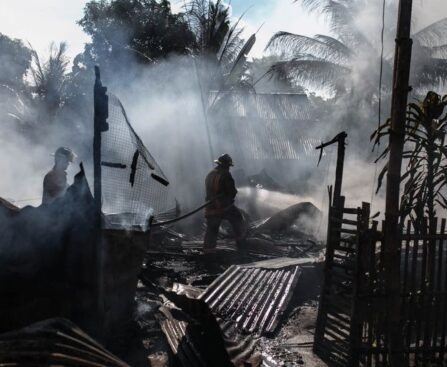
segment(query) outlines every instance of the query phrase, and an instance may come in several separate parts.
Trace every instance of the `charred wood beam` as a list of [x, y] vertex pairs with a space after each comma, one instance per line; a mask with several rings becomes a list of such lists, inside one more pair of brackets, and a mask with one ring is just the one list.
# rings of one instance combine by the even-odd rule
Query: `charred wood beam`
[[[341, 191], [343, 175], [344, 166], [345, 146], [345, 141], [347, 137], [347, 133], [343, 131], [340, 133], [330, 141], [326, 143], [323, 143], [315, 148], [316, 150], [320, 150], [320, 155], [318, 163], [319, 164], [321, 160], [323, 153], [324, 148], [338, 142], [337, 153], [336, 174], [333, 195], [331, 191], [330, 196], [331, 200], [330, 205], [334, 205], [338, 206], [341, 195]], [[332, 196], [334, 201], [332, 203]]]

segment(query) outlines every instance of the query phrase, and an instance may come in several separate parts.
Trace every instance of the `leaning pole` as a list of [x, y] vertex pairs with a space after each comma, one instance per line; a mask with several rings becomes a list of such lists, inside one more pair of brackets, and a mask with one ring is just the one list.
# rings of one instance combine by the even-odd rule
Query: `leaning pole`
[[386, 190], [385, 229], [385, 255], [386, 289], [388, 317], [387, 322], [388, 328], [387, 332], [388, 336], [389, 363], [391, 367], [405, 366], [404, 357], [401, 312], [400, 260], [401, 240], [401, 231], [399, 227], [399, 210], [402, 157], [405, 135], [405, 125], [408, 94], [410, 90], [409, 83], [412, 43], [410, 36], [412, 7], [412, 0], [400, 0], [399, 4], [393, 78], [391, 117], [391, 127], [389, 145], [390, 149], [388, 167]]

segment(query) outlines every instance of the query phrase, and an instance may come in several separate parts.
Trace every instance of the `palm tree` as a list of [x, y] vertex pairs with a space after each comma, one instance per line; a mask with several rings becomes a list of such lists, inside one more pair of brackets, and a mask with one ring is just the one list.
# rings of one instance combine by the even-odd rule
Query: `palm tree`
[[66, 56], [66, 44], [62, 41], [57, 47], [53, 42], [50, 46], [50, 57], [44, 62], [41, 61], [36, 51], [31, 48], [33, 63], [31, 69], [31, 74], [34, 82], [33, 91], [36, 95], [36, 99], [42, 104], [45, 113], [50, 120], [54, 119], [56, 112], [64, 105], [64, 96], [67, 79], [67, 70], [69, 62]]
[[[236, 21], [232, 24], [229, 10], [229, 6], [225, 5], [222, 0], [211, 1], [209, 0], [192, 0], [185, 5], [185, 13], [190, 27], [196, 38], [196, 48], [193, 53], [202, 57], [220, 70], [219, 76], [222, 78], [218, 82], [214, 77], [210, 87], [219, 89], [239, 86], [245, 82], [244, 73], [246, 69], [246, 58], [254, 44], [256, 39], [254, 34], [245, 42], [241, 36], [243, 29], [239, 25], [243, 15]], [[213, 70], [212, 74], [216, 75]]]
[[221, 64], [227, 64], [234, 58], [234, 54], [240, 51], [243, 45], [243, 41], [240, 37], [243, 29], [238, 27], [238, 22], [232, 25], [229, 11], [229, 7], [223, 4], [222, 0], [211, 1], [207, 0], [192, 0], [185, 5], [186, 10], [185, 14], [187, 18], [190, 28], [196, 37], [196, 53], [206, 56]]
[[[356, 16], [368, 3], [363, 0], [301, 0], [302, 4], [311, 11], [321, 11], [327, 18], [331, 31], [337, 36], [318, 35], [311, 37], [284, 32], [278, 32], [271, 39], [266, 48], [275, 52], [283, 52], [286, 56], [285, 60], [273, 64], [267, 73], [309, 87], [325, 88], [336, 93], [352, 91], [355, 86], [356, 93], [375, 101], [380, 70], [375, 66], [379, 64], [381, 52], [377, 46], [364, 35], [355, 20]], [[427, 89], [434, 88], [447, 79], [447, 18], [432, 24], [413, 35], [413, 59], [411, 75], [412, 85], [419, 94]], [[389, 91], [392, 78], [392, 53], [384, 55], [383, 72], [384, 89]]]

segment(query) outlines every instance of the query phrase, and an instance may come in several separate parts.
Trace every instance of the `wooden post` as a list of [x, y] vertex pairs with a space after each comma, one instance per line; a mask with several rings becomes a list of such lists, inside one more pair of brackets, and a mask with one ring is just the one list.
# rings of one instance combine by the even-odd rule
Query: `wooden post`
[[362, 208], [358, 208], [357, 221], [357, 236], [355, 256], [355, 265], [352, 295], [350, 334], [351, 362], [352, 367], [359, 366], [360, 360], [360, 350], [362, 346], [362, 330], [365, 310], [364, 303], [365, 301], [360, 298], [364, 296], [367, 281], [365, 275], [367, 267], [366, 261], [368, 255], [367, 253], [369, 244], [367, 235], [373, 235], [369, 230], [370, 204], [363, 202], [362, 204]]
[[347, 136], [346, 132], [342, 132], [337, 135], [338, 142], [337, 155], [336, 170], [336, 174], [334, 188], [334, 204], [337, 205], [341, 194], [342, 183], [344, 166], [345, 148], [345, 141]]
[[339, 207], [329, 206], [328, 217], [328, 224], [326, 248], [324, 270], [324, 276], [319, 303], [314, 341], [314, 352], [318, 352], [318, 348], [323, 341], [325, 328], [327, 319], [327, 308], [331, 306], [327, 304], [327, 300], [332, 284], [332, 276], [331, 276], [334, 259], [335, 245], [339, 245], [339, 239], [340, 233], [335, 231], [336, 228], [341, 227], [341, 222], [343, 218], [343, 213], [345, 198], [340, 196], [338, 203]]
[[99, 332], [102, 333], [104, 311], [103, 270], [102, 236], [101, 234], [102, 218], [101, 202], [102, 194], [101, 156], [101, 133], [108, 130], [108, 125], [106, 121], [108, 117], [108, 97], [106, 94], [107, 88], [102, 86], [99, 67], [95, 66], [94, 104], [94, 128], [93, 151], [94, 185], [94, 216], [96, 235], [95, 234], [96, 258], [96, 266], [97, 298], [98, 326], [100, 330]]
[[347, 137], [347, 133], [343, 131], [336, 136], [330, 141], [326, 143], [323, 143], [315, 148], [317, 150], [321, 150], [320, 159], [321, 159], [324, 148], [338, 141], [337, 155], [336, 170], [335, 185], [334, 183], [333, 201], [330, 200], [329, 207], [332, 205], [337, 206], [339, 202], [341, 196], [341, 192], [343, 173], [344, 166], [345, 146], [345, 141]]
[[[341, 132], [329, 142], [323, 143], [314, 149], [321, 150], [320, 157], [321, 158], [325, 147], [338, 142], [336, 173], [334, 195], [332, 195], [332, 188], [329, 189], [329, 198], [328, 221], [326, 248], [324, 271], [324, 276], [319, 304], [314, 341], [314, 351], [317, 352], [318, 347], [324, 338], [324, 333], [326, 322], [326, 309], [327, 305], [326, 298], [326, 291], [330, 289], [332, 280], [331, 275], [334, 251], [334, 243], [339, 243], [340, 233], [335, 230], [341, 227], [341, 220], [343, 219], [344, 197], [341, 196], [341, 191], [343, 172], [344, 161], [345, 141], [347, 135], [345, 132]], [[334, 218], [339, 220], [334, 221]]]
[[400, 313], [401, 309], [400, 262], [401, 236], [399, 225], [399, 210], [401, 167], [405, 133], [405, 124], [408, 92], [412, 42], [410, 36], [412, 5], [412, 0], [400, 0], [395, 51], [391, 116], [390, 149], [387, 178], [386, 194], [385, 227], [385, 251], [386, 285], [388, 305], [388, 331], [389, 362], [391, 367], [404, 366], [403, 338]]
[[95, 66], [94, 104], [94, 132], [93, 151], [94, 173], [94, 191], [95, 213], [96, 227], [100, 229], [101, 223], [101, 209], [102, 187], [101, 156], [101, 133], [108, 130], [108, 125], [106, 121], [108, 117], [108, 97], [106, 93], [107, 88], [102, 86], [99, 67]]

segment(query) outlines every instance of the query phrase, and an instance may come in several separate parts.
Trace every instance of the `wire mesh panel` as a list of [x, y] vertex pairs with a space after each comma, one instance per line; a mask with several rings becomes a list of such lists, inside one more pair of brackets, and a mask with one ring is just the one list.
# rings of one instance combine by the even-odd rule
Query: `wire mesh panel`
[[102, 170], [102, 210], [105, 215], [105, 227], [139, 227], [145, 229], [151, 216], [158, 220], [175, 215], [176, 201], [167, 179], [160, 167], [144, 145], [132, 127], [127, 116], [124, 108], [118, 98], [112, 94], [109, 94], [109, 116], [108, 120], [109, 129], [102, 133], [101, 160]]

